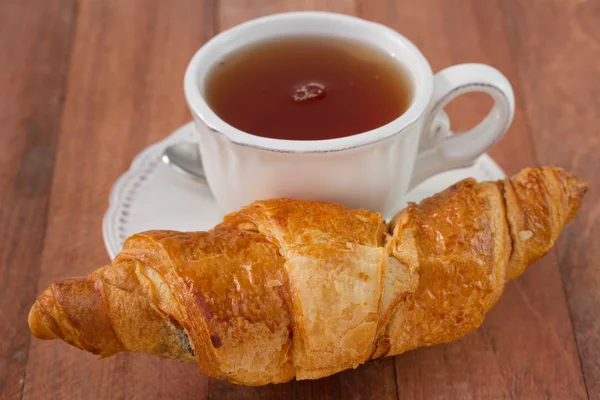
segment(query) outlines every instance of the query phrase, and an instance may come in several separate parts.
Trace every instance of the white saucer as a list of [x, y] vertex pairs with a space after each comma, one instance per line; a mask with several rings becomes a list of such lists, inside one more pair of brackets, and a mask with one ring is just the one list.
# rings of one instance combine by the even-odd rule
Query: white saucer
[[[103, 220], [103, 238], [111, 260], [120, 251], [125, 239], [134, 233], [155, 229], [170, 229], [184, 231], [199, 231], [208, 230], [221, 221], [223, 213], [217, 205], [208, 187], [180, 174], [162, 163], [161, 156], [164, 149], [170, 144], [181, 141], [196, 141], [193, 123], [188, 123], [175, 131], [162, 141], [147, 148], [136, 156], [129, 169], [115, 183], [110, 193], [109, 206]], [[487, 155], [483, 155], [469, 168], [445, 172], [428, 179], [406, 195], [405, 202], [418, 201], [444, 189], [454, 183], [468, 177], [472, 177], [478, 180], [495, 180], [505, 178], [505, 172]]]

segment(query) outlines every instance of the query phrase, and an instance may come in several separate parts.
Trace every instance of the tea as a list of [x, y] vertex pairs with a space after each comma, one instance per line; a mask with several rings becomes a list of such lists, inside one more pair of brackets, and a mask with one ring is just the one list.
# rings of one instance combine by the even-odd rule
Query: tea
[[209, 105], [221, 119], [244, 132], [263, 137], [293, 140], [319, 140], [350, 136], [383, 126], [403, 114], [409, 106], [412, 98], [412, 85], [401, 65], [391, 56], [379, 49], [357, 41], [340, 38], [316, 36], [289, 36], [255, 43], [228, 55], [214, 66], [207, 77], [205, 85], [205, 96]]

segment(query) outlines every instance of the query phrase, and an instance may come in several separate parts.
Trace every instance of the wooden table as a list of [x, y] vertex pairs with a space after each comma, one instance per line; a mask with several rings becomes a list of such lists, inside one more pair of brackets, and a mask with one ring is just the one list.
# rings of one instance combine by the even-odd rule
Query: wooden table
[[[441, 398], [600, 399], [600, 63], [600, 2], [596, 0], [348, 0], [260, 1], [224, 0], [0, 0], [0, 390], [3, 398], [49, 399], [254, 398], [369, 398], [436, 399]], [[58, 341], [48, 342], [33, 339], [27, 328], [27, 314], [38, 293], [54, 280], [73, 275], [83, 275], [109, 261], [101, 237], [101, 222], [112, 183], [128, 166], [135, 154], [190, 119], [182, 93], [182, 74], [191, 55], [215, 33], [251, 18], [275, 12], [312, 9], [353, 14], [389, 25], [416, 42], [436, 70], [461, 62], [483, 62], [501, 69], [514, 85], [517, 105], [514, 123], [504, 140], [490, 153], [509, 174], [525, 167], [552, 163], [588, 178], [591, 190], [577, 219], [565, 229], [555, 249], [517, 281], [509, 283], [499, 304], [492, 310], [479, 330], [452, 344], [416, 350], [397, 357], [376, 361], [325, 379], [248, 389], [205, 377], [196, 367], [142, 355], [122, 354], [103, 361]], [[490, 101], [470, 94], [448, 107], [456, 128], [467, 127], [486, 114]]]

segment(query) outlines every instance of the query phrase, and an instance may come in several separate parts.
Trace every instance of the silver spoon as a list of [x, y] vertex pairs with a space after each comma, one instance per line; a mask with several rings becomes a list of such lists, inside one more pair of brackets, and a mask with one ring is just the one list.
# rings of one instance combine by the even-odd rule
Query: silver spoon
[[178, 172], [183, 174], [205, 184], [207, 183], [202, 164], [201, 158], [197, 144], [189, 142], [181, 142], [169, 146], [165, 149], [162, 155], [162, 161], [167, 165], [171, 167]]

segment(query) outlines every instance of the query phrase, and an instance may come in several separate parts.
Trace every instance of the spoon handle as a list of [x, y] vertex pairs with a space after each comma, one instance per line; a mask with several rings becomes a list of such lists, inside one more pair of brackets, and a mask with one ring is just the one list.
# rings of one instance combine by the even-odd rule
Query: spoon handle
[[203, 169], [202, 162], [198, 147], [198, 144], [191, 142], [181, 142], [168, 146], [164, 151], [161, 158], [164, 163], [172, 168], [176, 171], [193, 179], [204, 184], [207, 184], [206, 177]]

